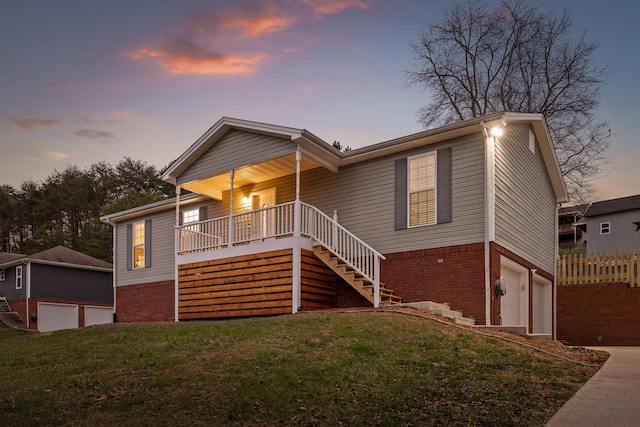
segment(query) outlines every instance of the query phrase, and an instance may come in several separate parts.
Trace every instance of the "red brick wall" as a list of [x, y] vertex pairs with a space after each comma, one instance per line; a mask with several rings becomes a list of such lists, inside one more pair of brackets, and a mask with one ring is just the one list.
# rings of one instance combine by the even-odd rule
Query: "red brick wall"
[[640, 288], [629, 288], [625, 283], [610, 283], [604, 284], [557, 286], [557, 339], [573, 345], [640, 345]]
[[160, 282], [121, 286], [116, 287], [116, 310], [117, 322], [137, 322], [160, 321], [173, 321], [175, 312], [175, 292], [174, 281], [164, 281]]
[[462, 311], [465, 316], [474, 318], [478, 324], [485, 324], [484, 243], [476, 243], [449, 247], [411, 251], [386, 255], [386, 260], [381, 263], [381, 279], [383, 283], [401, 297], [403, 302], [432, 301], [442, 303], [449, 302], [452, 309]]
[[337, 276], [337, 308], [350, 308], [373, 307], [373, 304], [371, 303], [350, 285], [341, 278]]

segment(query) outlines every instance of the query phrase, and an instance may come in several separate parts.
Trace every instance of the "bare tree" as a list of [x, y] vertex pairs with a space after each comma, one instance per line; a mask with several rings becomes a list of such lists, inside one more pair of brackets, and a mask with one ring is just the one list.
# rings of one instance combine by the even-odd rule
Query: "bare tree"
[[543, 113], [547, 121], [562, 171], [571, 197], [582, 201], [588, 198], [591, 187], [590, 181], [598, 175], [606, 161], [610, 134], [608, 124], [597, 120], [593, 113], [599, 102], [599, 87], [608, 69], [593, 63], [593, 56], [599, 45], [587, 41], [584, 33], [573, 39], [571, 33], [572, 21], [566, 11], [559, 15], [541, 12], [536, 2], [523, 0], [505, 1], [496, 9], [488, 9], [486, 5], [470, 0], [464, 6], [458, 5], [446, 14], [441, 23], [429, 26], [428, 31], [422, 34], [419, 43], [411, 44], [415, 57], [415, 69], [408, 72], [408, 83], [423, 88], [432, 96], [431, 102], [420, 110], [419, 119], [427, 128], [502, 111]]

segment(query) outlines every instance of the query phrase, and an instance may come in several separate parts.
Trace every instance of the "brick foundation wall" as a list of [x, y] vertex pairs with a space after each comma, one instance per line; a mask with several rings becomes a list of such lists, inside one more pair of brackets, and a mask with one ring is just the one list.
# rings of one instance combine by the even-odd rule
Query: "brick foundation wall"
[[485, 324], [484, 243], [476, 243], [449, 247], [411, 251], [385, 255], [387, 259], [381, 263], [381, 281], [405, 302], [430, 301], [442, 303], [449, 302], [452, 309], [462, 311], [465, 316], [474, 318], [477, 324]]
[[174, 301], [175, 303], [175, 293], [174, 280], [168, 281], [122, 286], [116, 287], [116, 322], [123, 322], [173, 321], [175, 312]]
[[367, 307], [371, 308], [374, 306], [369, 301], [350, 285], [341, 278], [337, 276], [337, 308], [358, 308]]
[[623, 283], [557, 286], [557, 339], [571, 345], [632, 346], [640, 345], [640, 288], [631, 288]]

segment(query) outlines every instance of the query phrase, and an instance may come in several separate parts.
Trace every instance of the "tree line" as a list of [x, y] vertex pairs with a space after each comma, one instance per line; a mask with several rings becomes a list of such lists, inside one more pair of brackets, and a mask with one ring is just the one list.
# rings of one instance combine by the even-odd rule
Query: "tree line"
[[62, 245], [112, 263], [112, 227], [100, 222], [100, 216], [124, 210], [175, 196], [175, 187], [160, 180], [161, 173], [167, 168], [159, 169], [140, 160], [133, 160], [127, 157], [114, 166], [105, 162], [95, 163], [85, 169], [73, 165], [60, 172], [56, 171], [40, 183], [32, 180], [23, 181], [18, 189], [8, 185], [0, 185], [0, 251], [30, 255], [58, 245]]

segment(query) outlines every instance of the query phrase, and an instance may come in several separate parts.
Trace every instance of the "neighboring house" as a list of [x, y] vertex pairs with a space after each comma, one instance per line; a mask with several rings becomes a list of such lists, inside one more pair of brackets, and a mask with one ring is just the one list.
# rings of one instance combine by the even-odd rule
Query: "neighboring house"
[[633, 254], [638, 254], [640, 250], [640, 195], [631, 196], [592, 203], [586, 211], [585, 216], [588, 229], [590, 233], [586, 251], [591, 254], [600, 253], [625, 252], [629, 251]]
[[558, 236], [560, 249], [568, 250], [573, 249], [585, 248], [587, 240], [587, 225], [584, 215], [590, 204], [583, 204], [573, 206], [561, 207], [558, 212], [558, 226], [559, 224]]
[[[557, 247], [557, 206], [568, 198], [544, 118], [541, 114], [499, 113], [341, 153], [306, 130], [223, 117], [173, 163], [162, 178], [176, 186], [176, 198], [102, 217], [114, 228], [115, 306], [118, 321], [184, 320], [291, 313], [338, 307], [376, 307], [397, 302], [446, 301], [479, 324], [521, 326], [530, 333], [553, 334], [554, 276]], [[493, 136], [494, 129], [503, 131], [502, 136]]]
[[12, 311], [17, 313], [28, 328], [43, 332], [62, 329], [74, 328], [96, 324], [109, 323], [113, 322], [113, 301], [114, 295], [112, 265], [82, 253], [60, 246], [31, 255], [25, 255], [9, 253], [0, 253], [0, 297], [6, 298]]

